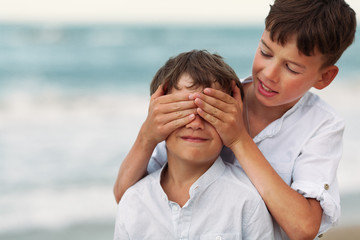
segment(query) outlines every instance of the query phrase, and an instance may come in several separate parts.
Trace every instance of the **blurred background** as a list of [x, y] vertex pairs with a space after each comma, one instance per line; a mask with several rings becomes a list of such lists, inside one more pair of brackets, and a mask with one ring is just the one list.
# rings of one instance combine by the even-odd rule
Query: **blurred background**
[[[0, 239], [69, 239], [112, 239], [116, 207], [112, 189], [121, 162], [130, 148], [147, 113], [149, 97], [149, 83], [157, 70], [169, 57], [194, 49], [205, 49], [223, 56], [241, 78], [250, 75], [253, 57], [264, 27], [263, 23], [272, 0], [239, 1], [187, 0], [177, 2], [161, 0], [148, 1], [96, 0], [31, 0], [0, 0]], [[340, 72], [335, 82], [324, 91], [316, 91], [345, 118], [347, 125], [344, 140], [344, 152], [338, 173], [342, 202], [342, 216], [338, 228], [360, 226], [360, 139], [360, 130], [358, 126], [360, 95], [360, 41], [358, 36], [354, 43], [345, 53], [339, 62]], [[360, 1], [348, 0], [349, 4], [360, 14]]]

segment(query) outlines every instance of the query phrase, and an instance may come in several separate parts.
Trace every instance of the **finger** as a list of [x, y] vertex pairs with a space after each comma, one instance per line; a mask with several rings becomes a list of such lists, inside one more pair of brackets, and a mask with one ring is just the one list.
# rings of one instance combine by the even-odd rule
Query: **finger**
[[194, 101], [197, 106], [205, 111], [210, 114], [217, 118], [221, 119], [222, 115], [224, 115], [224, 113], [230, 112], [231, 105], [228, 104], [218, 100], [218, 99], [204, 95], [200, 98], [196, 98], [195, 101]]
[[195, 103], [199, 106], [198, 110], [205, 111], [207, 115], [209, 115], [213, 117], [214, 118], [219, 119], [223, 119], [224, 114], [225, 115], [223, 111], [218, 108], [215, 107], [205, 102], [198, 98], [195, 101]]
[[217, 129], [217, 128], [222, 121], [210, 114], [200, 108], [199, 109], [198, 107], [197, 112], [201, 117], [212, 125]]
[[195, 119], [195, 114], [193, 113], [189, 115], [188, 116], [171, 121], [164, 125], [164, 127], [168, 133], [172, 132], [178, 128], [182, 127], [189, 123]]
[[163, 85], [162, 83], [152, 95], [151, 98], [154, 99], [164, 95]]
[[205, 88], [203, 92], [204, 92], [204, 94], [212, 97], [222, 101], [226, 103], [232, 103], [234, 102], [234, 98], [230, 96], [230, 95], [220, 90], [215, 89], [211, 88]]
[[196, 108], [192, 108], [190, 109], [179, 111], [177, 111], [169, 113], [163, 115], [163, 122], [166, 124], [173, 121], [183, 118], [184, 118], [191, 115], [191, 114], [195, 114], [197, 113], [197, 109]]
[[163, 104], [175, 102], [184, 101], [190, 101], [194, 100], [189, 98], [190, 93], [185, 93], [181, 92], [183, 93], [166, 94], [168, 95], [161, 96], [159, 99], [159, 102]]
[[187, 110], [194, 109], [197, 107], [194, 101], [177, 101], [179, 102], [174, 102], [165, 104], [161, 104], [162, 112], [162, 113], [166, 114], [173, 113], [177, 114], [181, 114], [182, 111]]
[[237, 100], [238, 102], [242, 102], [243, 97], [244, 97], [241, 93], [240, 88], [237, 86], [235, 81], [232, 81], [232, 88], [233, 98]]

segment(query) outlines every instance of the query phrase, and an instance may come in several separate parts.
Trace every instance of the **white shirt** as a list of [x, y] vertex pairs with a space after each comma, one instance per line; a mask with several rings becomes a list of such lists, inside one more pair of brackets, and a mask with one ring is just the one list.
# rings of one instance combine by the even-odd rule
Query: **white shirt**
[[[314, 198], [319, 201], [323, 210], [322, 221], [318, 235], [324, 232], [337, 222], [340, 216], [340, 200], [337, 179], [337, 168], [342, 155], [342, 140], [344, 128], [344, 120], [336, 114], [336, 112], [316, 95], [308, 91], [297, 103], [280, 118], [274, 121], [259, 133], [253, 140], [274, 169], [287, 184], [307, 198]], [[147, 170], [151, 172], [161, 167], [166, 160], [166, 147], [164, 143], [160, 143], [156, 148], [151, 159]], [[239, 165], [230, 149], [224, 148], [221, 154], [222, 158], [226, 161]], [[281, 232], [282, 237], [277, 236], [278, 239], [288, 239], [283, 231], [279, 229], [275, 229], [276, 232]], [[251, 78], [247, 78], [244, 83], [251, 81]], [[279, 228], [276, 223], [274, 228]]]
[[161, 172], [164, 170], [159, 170], [147, 176], [126, 191], [119, 203], [114, 236], [114, 240], [143, 240], [147, 239], [156, 240], [166, 239], [164, 240], [179, 239], [184, 240], [211, 239], [215, 240], [228, 239], [274, 239], [272, 220], [262, 199], [241, 168], [225, 162], [219, 157], [211, 167], [192, 185], [189, 191], [190, 198], [182, 208], [175, 202], [169, 201], [160, 184]]

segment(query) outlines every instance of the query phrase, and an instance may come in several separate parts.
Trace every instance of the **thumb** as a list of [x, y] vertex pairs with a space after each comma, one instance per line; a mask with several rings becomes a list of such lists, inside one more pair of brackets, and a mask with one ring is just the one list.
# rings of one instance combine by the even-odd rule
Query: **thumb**
[[153, 99], [161, 96], [165, 94], [163, 87], [163, 84], [161, 84], [153, 94], [151, 97], [152, 99], [153, 97]]
[[240, 81], [239, 84], [240, 84], [239, 87], [233, 79], [232, 84], [232, 90], [233, 96], [238, 102], [242, 102], [244, 95], [244, 94]]

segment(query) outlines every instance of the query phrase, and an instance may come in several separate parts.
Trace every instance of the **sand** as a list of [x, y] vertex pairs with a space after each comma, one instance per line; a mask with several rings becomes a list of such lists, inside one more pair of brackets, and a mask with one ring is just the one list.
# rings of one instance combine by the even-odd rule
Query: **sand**
[[325, 233], [323, 235], [321, 238], [318, 239], [323, 240], [355, 240], [360, 239], [360, 224], [359, 226], [343, 227], [335, 227], [331, 229]]

